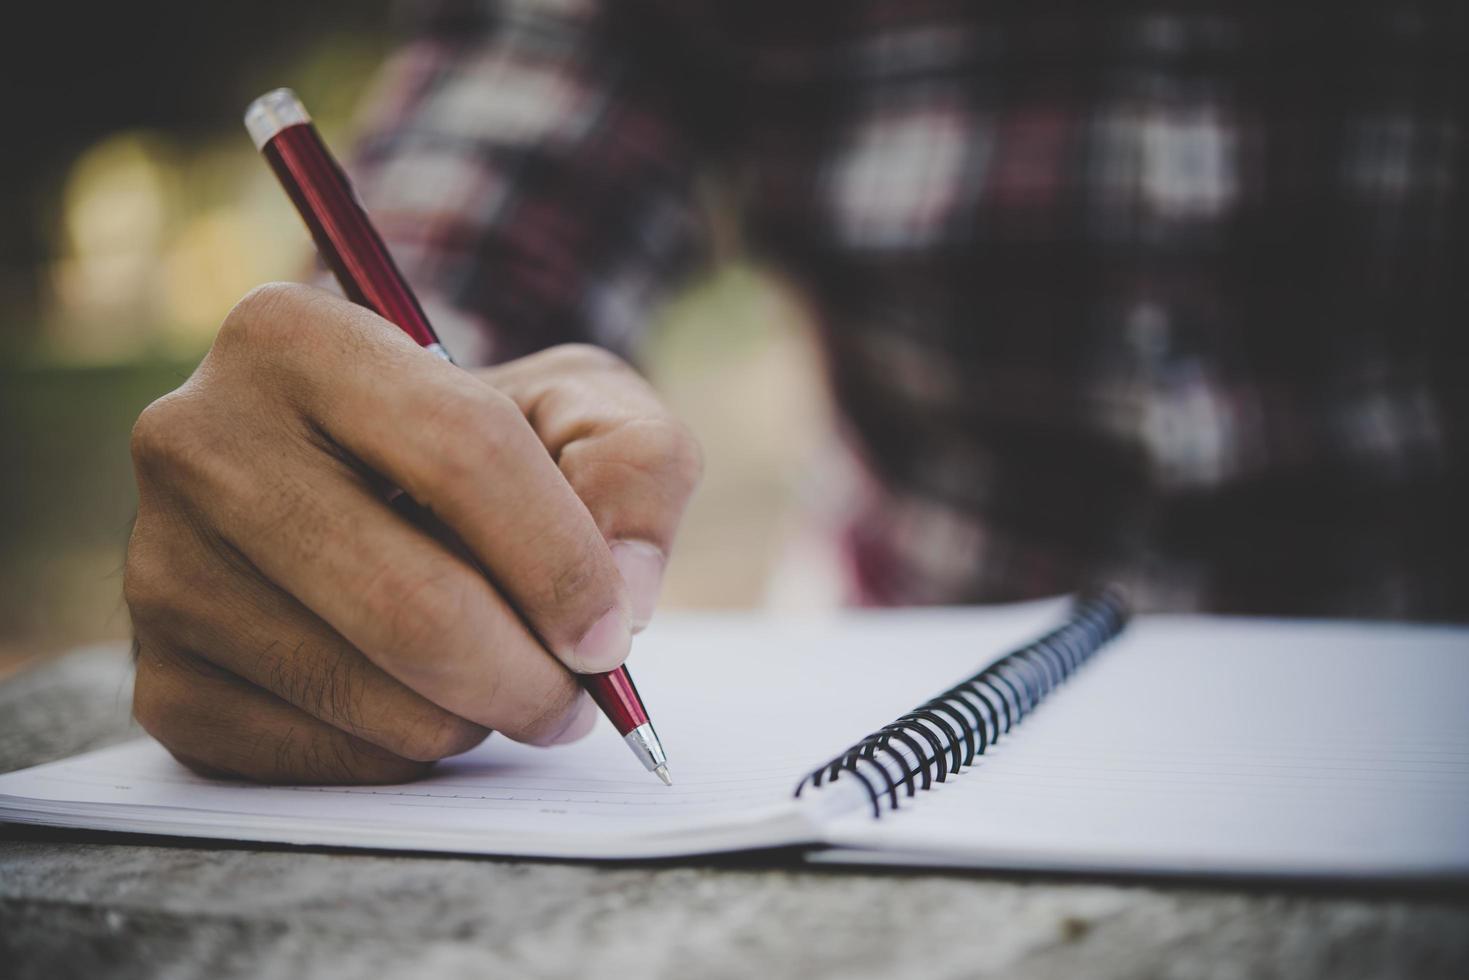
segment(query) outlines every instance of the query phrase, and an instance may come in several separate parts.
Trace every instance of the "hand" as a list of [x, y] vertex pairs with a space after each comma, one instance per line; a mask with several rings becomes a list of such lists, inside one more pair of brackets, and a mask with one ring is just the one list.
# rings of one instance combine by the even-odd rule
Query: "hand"
[[[129, 545], [124, 587], [138, 646], [134, 711], [141, 724], [182, 762], [199, 772], [278, 782], [387, 782], [414, 778], [439, 758], [465, 751], [494, 731], [537, 745], [569, 741], [589, 732], [597, 711], [572, 674], [610, 670], [626, 658], [632, 632], [650, 617], [678, 520], [701, 472], [698, 446], [634, 372], [609, 353], [578, 345], [558, 348], [474, 374], [437, 360], [376, 315], [321, 290], [273, 284], [250, 293], [228, 316], [210, 353], [186, 384], [147, 408], [133, 430], [132, 450], [139, 487], [139, 512]], [[413, 506], [387, 503], [392, 487], [403, 488]]]

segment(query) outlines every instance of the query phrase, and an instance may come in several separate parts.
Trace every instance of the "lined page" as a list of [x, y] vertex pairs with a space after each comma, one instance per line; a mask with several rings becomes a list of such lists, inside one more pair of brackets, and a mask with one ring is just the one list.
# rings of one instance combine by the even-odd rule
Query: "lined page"
[[1048, 601], [992, 610], [849, 614], [831, 618], [781, 619], [737, 615], [665, 616], [636, 641], [630, 665], [668, 751], [674, 784], [670, 789], [645, 772], [606, 721], [586, 739], [572, 746], [536, 750], [498, 738], [438, 767], [430, 779], [387, 787], [267, 787], [194, 778], [151, 741], [137, 743], [0, 778], [0, 817], [106, 829], [310, 843], [592, 857], [650, 856], [810, 841], [815, 832], [790, 802], [799, 777], [856, 739], [1056, 621], [1065, 605]]
[[897, 852], [886, 859], [1012, 867], [1230, 873], [1411, 875], [1469, 871], [1469, 632], [1444, 628], [1283, 622], [1147, 616], [1133, 624], [979, 763], [890, 820], [846, 821], [834, 837], [847, 845]]

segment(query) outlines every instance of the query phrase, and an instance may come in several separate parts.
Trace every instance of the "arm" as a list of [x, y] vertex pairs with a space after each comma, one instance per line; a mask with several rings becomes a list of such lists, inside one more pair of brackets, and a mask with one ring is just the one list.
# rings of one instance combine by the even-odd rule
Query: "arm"
[[706, 228], [692, 194], [699, 152], [676, 102], [687, 97], [688, 77], [666, 77], [665, 49], [673, 45], [650, 26], [610, 13], [598, 4], [440, 4], [380, 74], [352, 171], [371, 213], [460, 363], [497, 363], [566, 341], [597, 344], [626, 357], [635, 352], [651, 303], [702, 259]]

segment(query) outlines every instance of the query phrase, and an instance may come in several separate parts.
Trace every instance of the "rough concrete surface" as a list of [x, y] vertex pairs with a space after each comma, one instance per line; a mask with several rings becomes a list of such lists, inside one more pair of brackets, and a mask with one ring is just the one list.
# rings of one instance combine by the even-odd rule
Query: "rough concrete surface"
[[[737, 861], [621, 866], [197, 844], [0, 826], [0, 977], [466, 976], [821, 977], [1170, 977], [1469, 977], [1469, 895], [1445, 890], [1357, 890], [1028, 878], [1015, 876], [809, 869], [787, 854]], [[79, 652], [0, 684], [0, 771], [18, 768], [128, 737], [126, 652], [106, 647]]]

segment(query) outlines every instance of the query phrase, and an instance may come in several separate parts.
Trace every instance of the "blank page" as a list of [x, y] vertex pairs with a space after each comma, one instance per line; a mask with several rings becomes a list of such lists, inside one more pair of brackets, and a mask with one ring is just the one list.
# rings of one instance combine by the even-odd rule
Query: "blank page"
[[845, 818], [830, 836], [835, 842], [888, 854], [832, 853], [827, 858], [1073, 870], [1290, 875], [1426, 875], [1469, 872], [1469, 631], [1444, 628], [1182, 617], [1142, 617], [968, 771], [881, 821]]
[[537, 750], [494, 736], [480, 748], [440, 765], [429, 779], [387, 787], [268, 787], [194, 777], [150, 740], [0, 777], [0, 818], [107, 830], [336, 845], [608, 858], [681, 854], [810, 841], [817, 831], [790, 799], [799, 777], [843, 747], [1010, 647], [1055, 623], [1065, 606], [1056, 601], [980, 611], [865, 613], [805, 619], [775, 619], [745, 615], [664, 616], [636, 642], [630, 665], [668, 751], [674, 785], [669, 789], [644, 770], [605, 720], [586, 740], [571, 746]]

